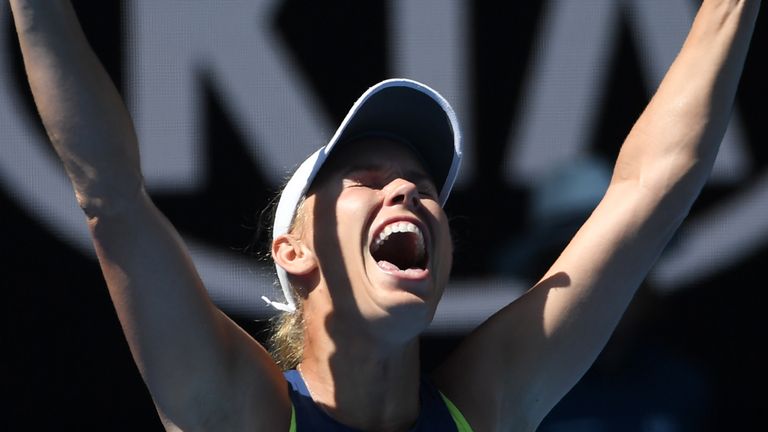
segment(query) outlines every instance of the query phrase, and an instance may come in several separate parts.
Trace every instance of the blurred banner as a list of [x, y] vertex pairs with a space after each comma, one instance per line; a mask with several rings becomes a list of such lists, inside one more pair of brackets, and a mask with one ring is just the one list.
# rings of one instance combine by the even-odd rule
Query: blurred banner
[[[699, 2], [688, 0], [553, 0], [527, 3], [445, 0], [341, 2], [259, 1], [136, 1], [74, 2], [89, 39], [125, 98], [137, 126], [147, 187], [155, 202], [180, 231], [215, 302], [255, 336], [263, 339], [267, 319], [273, 315], [260, 296], [281, 299], [270, 262], [263, 258], [268, 239], [258, 233], [259, 214], [295, 166], [327, 140], [356, 98], [369, 86], [388, 77], [406, 77], [423, 81], [443, 94], [457, 110], [466, 139], [463, 172], [446, 208], [452, 220], [456, 252], [453, 278], [424, 343], [425, 364], [433, 364], [467, 332], [527, 289], [546, 269], [602, 197], [620, 145], [680, 48]], [[543, 431], [682, 431], [725, 430], [750, 424], [749, 411], [757, 412], [752, 377], [759, 365], [751, 347], [762, 334], [763, 267], [768, 250], [768, 153], [765, 122], [766, 22], [761, 14], [732, 119], [711, 178], [685, 224], [659, 260], [596, 366], [541, 426]], [[82, 213], [42, 129], [27, 86], [7, 2], [0, 7], [0, 219], [6, 246], [1, 253], [4, 315], [2, 372], [10, 383], [9, 430], [19, 430], [45, 404], [64, 399], [59, 423], [107, 426], [107, 430], [149, 430], [161, 428], [122, 337], [95, 260]]]

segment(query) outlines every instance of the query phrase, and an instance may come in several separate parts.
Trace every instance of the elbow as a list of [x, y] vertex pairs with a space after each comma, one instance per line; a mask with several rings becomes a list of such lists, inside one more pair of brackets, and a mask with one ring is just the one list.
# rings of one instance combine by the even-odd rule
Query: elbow
[[137, 208], [148, 202], [150, 199], [145, 190], [142, 181], [132, 183], [134, 185], [121, 187], [84, 189], [76, 188], [76, 198], [79, 206], [85, 215], [89, 223], [93, 224], [100, 220], [109, 219], [119, 219], [131, 214]]
[[82, 196], [78, 193], [77, 198], [78, 203], [90, 224], [94, 224], [103, 220], [119, 218], [123, 215], [129, 213], [129, 209], [135, 207], [136, 204], [131, 202], [132, 200], [125, 197], [93, 196]]
[[662, 157], [639, 157], [632, 159], [620, 158], [617, 162], [609, 187], [619, 189], [633, 188], [639, 194], [655, 200], [670, 200], [680, 203], [682, 208], [688, 209], [692, 203], [698, 196], [711, 172], [714, 157], [683, 151], [677, 151]]

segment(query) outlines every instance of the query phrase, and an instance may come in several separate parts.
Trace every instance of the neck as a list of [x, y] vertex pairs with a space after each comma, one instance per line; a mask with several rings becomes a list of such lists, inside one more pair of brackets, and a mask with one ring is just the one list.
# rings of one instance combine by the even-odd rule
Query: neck
[[[390, 431], [406, 430], [416, 421], [419, 411], [419, 349], [418, 338], [396, 345], [385, 343], [361, 332], [354, 325], [338, 326], [332, 324], [333, 313], [308, 318], [308, 324], [305, 333], [304, 355], [299, 369], [315, 402], [331, 416], [345, 425], [363, 430]], [[344, 344], [335, 344], [336, 340], [343, 340]], [[332, 332], [328, 329], [339, 329]]]

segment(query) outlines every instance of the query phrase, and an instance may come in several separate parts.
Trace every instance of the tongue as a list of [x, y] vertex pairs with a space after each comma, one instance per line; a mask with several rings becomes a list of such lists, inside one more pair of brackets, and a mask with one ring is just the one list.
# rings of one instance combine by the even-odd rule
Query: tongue
[[384, 260], [379, 260], [377, 263], [380, 268], [387, 271], [400, 271], [401, 269], [395, 265], [388, 261]]
[[424, 273], [424, 270], [417, 268], [401, 269], [397, 266], [389, 261], [383, 260], [379, 260], [377, 263], [380, 269], [391, 274], [397, 274], [403, 277], [409, 278], [413, 278], [422, 277]]

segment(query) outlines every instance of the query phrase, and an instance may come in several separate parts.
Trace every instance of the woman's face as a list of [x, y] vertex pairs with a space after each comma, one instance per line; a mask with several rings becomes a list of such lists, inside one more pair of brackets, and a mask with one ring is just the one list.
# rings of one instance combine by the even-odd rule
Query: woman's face
[[391, 336], [412, 337], [411, 333], [422, 331], [430, 322], [448, 279], [452, 262], [452, 246], [447, 218], [438, 201], [438, 191], [417, 157], [408, 146], [383, 139], [369, 139], [348, 144], [328, 161], [305, 203], [305, 237], [317, 255], [320, 272], [335, 314], [361, 315], [365, 322], [382, 324], [382, 330]]

